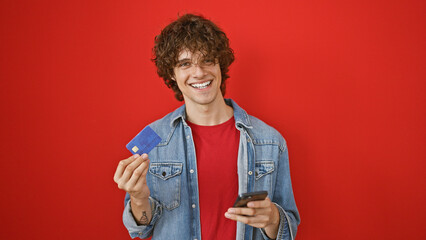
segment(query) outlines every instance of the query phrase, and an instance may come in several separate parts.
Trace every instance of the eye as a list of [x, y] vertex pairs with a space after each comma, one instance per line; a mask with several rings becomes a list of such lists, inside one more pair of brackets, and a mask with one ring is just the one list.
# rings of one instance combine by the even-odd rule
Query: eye
[[214, 59], [206, 59], [202, 62], [206, 65], [213, 65], [215, 63]]
[[190, 66], [190, 62], [182, 62], [178, 64], [178, 67], [189, 67]]

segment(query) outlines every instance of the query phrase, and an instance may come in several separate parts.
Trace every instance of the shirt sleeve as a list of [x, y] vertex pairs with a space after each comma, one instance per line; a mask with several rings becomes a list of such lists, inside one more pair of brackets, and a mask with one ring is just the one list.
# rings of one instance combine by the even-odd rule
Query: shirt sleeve
[[162, 214], [162, 207], [160, 203], [153, 198], [149, 197], [149, 201], [152, 207], [152, 217], [150, 223], [147, 225], [138, 225], [135, 220], [132, 213], [129, 194], [126, 194], [125, 201], [125, 207], [123, 213], [123, 223], [127, 229], [131, 237], [134, 238], [138, 237], [142, 239], [150, 237], [155, 226], [155, 225]]
[[[274, 192], [274, 196], [272, 200], [277, 207], [279, 212], [280, 218], [279, 227], [277, 236], [276, 240], [294, 240], [297, 232], [297, 228], [300, 223], [300, 218], [295, 201], [293, 193], [290, 175], [288, 152], [285, 142], [281, 147], [282, 150], [279, 159], [278, 166], [277, 179], [276, 186]], [[261, 231], [262, 235], [266, 240], [270, 240], [269, 239], [262, 228]]]

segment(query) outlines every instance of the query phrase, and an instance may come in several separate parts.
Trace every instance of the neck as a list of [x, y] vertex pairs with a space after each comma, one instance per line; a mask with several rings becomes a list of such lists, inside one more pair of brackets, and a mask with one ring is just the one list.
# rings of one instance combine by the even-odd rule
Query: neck
[[187, 120], [193, 123], [198, 125], [209, 126], [217, 125], [225, 122], [230, 119], [233, 115], [233, 109], [225, 103], [224, 99], [222, 97], [221, 101], [216, 101], [210, 104], [203, 105], [186, 103], [186, 110]]

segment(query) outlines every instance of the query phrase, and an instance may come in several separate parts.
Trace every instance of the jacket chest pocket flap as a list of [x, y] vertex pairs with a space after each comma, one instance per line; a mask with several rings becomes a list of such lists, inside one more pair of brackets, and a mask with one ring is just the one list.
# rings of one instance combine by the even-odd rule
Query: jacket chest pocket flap
[[272, 161], [256, 161], [255, 164], [255, 179], [258, 180], [264, 176], [273, 172], [274, 170], [274, 162]]
[[271, 197], [272, 199], [272, 192], [273, 194], [272, 187], [272, 174], [274, 171], [274, 162], [272, 161], [268, 161], [263, 160], [259, 161], [255, 161], [255, 191], [268, 191], [270, 199]]
[[153, 197], [163, 204], [166, 209], [172, 210], [179, 206], [180, 202], [180, 193], [181, 181], [180, 176], [182, 172], [183, 163], [168, 162], [163, 162], [161, 163], [151, 163], [149, 169], [149, 173], [153, 175], [152, 180], [152, 186], [150, 189], [152, 197]]

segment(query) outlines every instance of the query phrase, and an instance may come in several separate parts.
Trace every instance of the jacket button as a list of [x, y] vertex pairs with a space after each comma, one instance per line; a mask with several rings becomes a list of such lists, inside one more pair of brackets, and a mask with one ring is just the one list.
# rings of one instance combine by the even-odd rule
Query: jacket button
[[254, 173], [251, 171], [249, 171], [248, 174], [251, 175]]
[[162, 176], [166, 176], [166, 172], [162, 172]]

